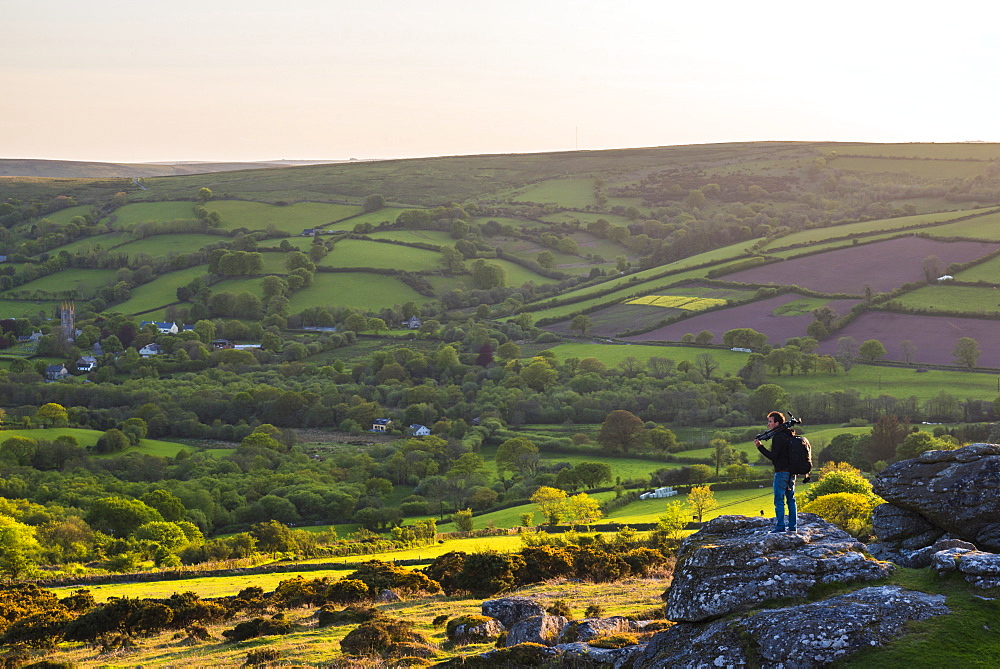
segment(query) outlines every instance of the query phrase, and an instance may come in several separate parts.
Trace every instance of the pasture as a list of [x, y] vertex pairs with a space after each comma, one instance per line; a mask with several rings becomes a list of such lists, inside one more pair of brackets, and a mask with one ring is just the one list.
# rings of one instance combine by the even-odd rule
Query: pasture
[[911, 158], [991, 161], [1000, 158], [1000, 144], [993, 143], [964, 142], [960, 143], [905, 143], [847, 144], [836, 146], [832, 153], [836, 154], [870, 156], [886, 159], [899, 158]]
[[508, 286], [516, 287], [531, 282], [537, 285], [551, 283], [555, 283], [559, 280], [542, 276], [522, 266], [507, 260], [495, 258], [493, 259], [488, 259], [487, 262], [502, 266], [506, 272]]
[[435, 244], [441, 246], [450, 245], [454, 245], [456, 241], [448, 232], [436, 230], [392, 230], [390, 231], [379, 231], [371, 233], [367, 235], [374, 239], [387, 239], [412, 243], [424, 243]]
[[320, 306], [347, 306], [376, 311], [383, 308], [412, 301], [420, 305], [429, 299], [414, 290], [396, 277], [359, 272], [322, 273], [317, 271], [312, 285], [294, 293], [290, 299], [290, 309], [293, 314], [308, 308]]
[[119, 231], [85, 237], [55, 248], [49, 252], [54, 255], [64, 251], [71, 254], [79, 252], [84, 253], [99, 246], [106, 251], [116, 246], [127, 240], [126, 233]]
[[136, 287], [131, 291], [131, 295], [128, 300], [115, 306], [114, 310], [127, 314], [135, 314], [163, 307], [177, 301], [176, 290], [196, 279], [207, 275], [207, 265], [197, 266], [161, 275], [156, 280]]
[[153, 257], [161, 257], [197, 251], [207, 246], [215, 244], [221, 245], [231, 243], [231, 239], [225, 236], [195, 233], [186, 233], [182, 234], [168, 234], [151, 236], [143, 239], [123, 244], [114, 248], [114, 253], [127, 255], [131, 260], [143, 254]]
[[527, 188], [520, 191], [510, 199], [517, 202], [551, 203], [573, 209], [583, 209], [596, 203], [593, 192], [594, 186], [594, 179], [582, 178], [574, 179], [552, 179]]
[[[905, 307], [945, 310], [952, 312], [964, 312], [970, 315], [982, 315], [992, 313], [1000, 313], [1000, 289], [991, 287], [955, 286], [946, 282], [938, 285], [930, 285], [901, 295], [893, 300]], [[1000, 278], [995, 274], [993, 279]]]
[[127, 204], [115, 210], [105, 221], [111, 225], [115, 230], [128, 230], [140, 223], [153, 222], [163, 222], [181, 219], [195, 219], [194, 203], [190, 202], [164, 201], [166, 202], [158, 202]]
[[240, 277], [225, 279], [216, 283], [212, 284], [211, 289], [213, 294], [225, 292], [238, 293], [247, 292], [263, 299], [262, 277]]
[[88, 297], [93, 294], [96, 289], [113, 283], [117, 274], [117, 270], [107, 269], [93, 269], [69, 268], [57, 273], [48, 275], [1, 293], [3, 297], [22, 296], [28, 296], [36, 293], [40, 295], [47, 294], [52, 297]]
[[[38, 440], [52, 441], [62, 436], [70, 436], [76, 439], [79, 446], [86, 448], [93, 447], [104, 433], [100, 431], [79, 428], [59, 427], [50, 428], [12, 429], [0, 430], [0, 442], [13, 436], [20, 436]], [[151, 439], [143, 439], [137, 446], [127, 449], [122, 453], [140, 453], [163, 457], [172, 457], [185, 448], [183, 444]], [[97, 458], [112, 457], [108, 455], [92, 455]]]
[[218, 212], [222, 220], [221, 228], [227, 230], [246, 228], [253, 230], [262, 230], [271, 227], [285, 232], [290, 235], [297, 235], [307, 228], [324, 228], [335, 222], [361, 212], [363, 208], [355, 205], [322, 203], [318, 202], [299, 202], [285, 206], [256, 202], [237, 200], [215, 200], [204, 204], [206, 210]]
[[43, 218], [62, 225], [68, 224], [75, 216], [83, 216], [91, 213], [93, 208], [89, 205], [79, 205], [66, 208], [46, 214]]
[[62, 302], [58, 300], [0, 300], [0, 318], [29, 318], [37, 314], [43, 314], [45, 318], [50, 318], [56, 309]]
[[991, 283], [1000, 283], [1000, 257], [996, 257], [974, 266], [955, 275], [955, 279], [972, 282], [977, 281], [985, 281]]
[[356, 239], [343, 239], [335, 244], [331, 252], [317, 264], [322, 267], [366, 267], [407, 271], [416, 271], [434, 269], [440, 265], [441, 256], [439, 252], [417, 248]]
[[829, 166], [847, 172], [908, 174], [923, 178], [947, 178], [964, 179], [985, 175], [989, 166], [988, 162], [940, 159], [932, 160], [897, 158], [859, 157], [839, 157], [833, 160], [828, 159]]
[[993, 209], [991, 213], [968, 220], [945, 224], [928, 229], [926, 233], [933, 236], [950, 237], [965, 237], [1000, 241], [1000, 213]]
[[711, 349], [689, 346], [664, 346], [633, 344], [626, 344], [564, 343], [549, 348], [561, 362], [569, 358], [583, 359], [590, 357], [599, 359], [609, 367], [618, 366], [626, 357], [634, 357], [644, 364], [653, 356], [667, 358], [678, 362], [685, 361], [694, 362], [698, 355], [709, 353], [719, 365], [717, 374], [722, 375], [729, 373], [735, 374], [746, 362], [748, 354], [724, 349]]
[[[836, 238], [866, 236], [873, 233], [895, 231], [912, 226], [952, 220], [963, 216], [980, 212], [972, 210], [967, 211], [943, 212], [890, 218], [828, 226], [800, 231], [779, 237], [764, 246], [763, 249], [782, 248], [793, 245], [821, 243]], [[936, 226], [930, 230], [939, 230]]]

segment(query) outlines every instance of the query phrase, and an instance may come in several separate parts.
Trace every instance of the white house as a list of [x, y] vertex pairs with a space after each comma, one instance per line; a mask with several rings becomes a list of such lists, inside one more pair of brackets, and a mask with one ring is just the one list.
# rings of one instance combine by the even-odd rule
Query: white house
[[140, 326], [140, 329], [150, 324], [155, 325], [161, 334], [176, 334], [179, 332], [179, 328], [175, 322], [165, 322], [143, 321]]
[[378, 418], [374, 420], [371, 431], [374, 432], [387, 432], [390, 428], [391, 424], [391, 420], [386, 418]]
[[93, 356], [83, 356], [76, 361], [77, 370], [85, 372], [91, 372], [97, 365], [97, 359]]
[[148, 358], [153, 356], [162, 354], [163, 352], [162, 347], [155, 343], [150, 343], [145, 346], [139, 350], [139, 354], [144, 358]]
[[427, 427], [421, 424], [412, 424], [408, 427], [413, 437], [414, 436], [427, 436], [431, 434], [431, 430]]
[[421, 328], [422, 322], [415, 316], [410, 317], [412, 318], [402, 321], [402, 325], [407, 328], [412, 330]]

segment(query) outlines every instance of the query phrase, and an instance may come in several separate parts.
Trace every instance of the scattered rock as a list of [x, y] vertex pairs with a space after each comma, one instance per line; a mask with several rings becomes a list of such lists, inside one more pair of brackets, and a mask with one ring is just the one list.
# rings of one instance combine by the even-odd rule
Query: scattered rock
[[446, 632], [449, 639], [460, 643], [478, 643], [498, 638], [505, 630], [504, 625], [496, 619], [484, 616], [470, 615], [457, 618], [448, 623]]
[[891, 573], [893, 565], [866, 557], [864, 544], [814, 514], [800, 513], [798, 517], [798, 533], [770, 533], [774, 523], [772, 519], [740, 516], [721, 516], [705, 524], [701, 530], [684, 540], [680, 546], [672, 584], [666, 594], [666, 617], [673, 621], [699, 622], [714, 619], [731, 613], [748, 611], [769, 600], [792, 597], [805, 597], [814, 584], [823, 583], [877, 580]]
[[911, 554], [933, 543], [946, 533], [975, 544], [985, 550], [1000, 551], [1000, 497], [994, 493], [1000, 484], [1000, 444], [974, 444], [950, 451], [928, 451], [915, 458], [892, 464], [877, 476], [873, 485], [874, 491], [889, 504], [877, 507], [873, 519], [873, 532], [889, 551], [897, 552], [905, 560], [928, 561], [923, 566], [930, 563], [926, 553]]
[[627, 632], [635, 632], [638, 628], [637, 624], [626, 618], [619, 616], [604, 618], [587, 618], [581, 621], [569, 622], [562, 630], [561, 639], [567, 642], [586, 642], [601, 636]]
[[567, 622], [567, 618], [563, 616], [540, 615], [517, 621], [510, 626], [504, 645], [510, 647], [523, 643], [536, 643], [550, 646], [555, 644]]
[[991, 588], [1000, 587], [1000, 555], [993, 553], [979, 551], [972, 547], [952, 547], [936, 552], [933, 557], [931, 566], [940, 574], [955, 572], [962, 573], [970, 584], [979, 588]]
[[[760, 612], [734, 620], [717, 621], [704, 625], [681, 623], [652, 637], [642, 652], [634, 660], [633, 667], [743, 666], [753, 663], [763, 667], [795, 667], [822, 666], [847, 657], [863, 648], [882, 645], [900, 635], [906, 622], [948, 613], [943, 595], [930, 595], [890, 586], [866, 588], [819, 602]], [[746, 644], [755, 647], [757, 658], [749, 658], [743, 649]]]
[[635, 645], [617, 649], [603, 649], [590, 646], [582, 642], [555, 645], [552, 649], [561, 652], [562, 665], [579, 666], [566, 660], [571, 660], [583, 666], [592, 666], [593, 664], [618, 668], [631, 665], [633, 658], [639, 655], [645, 648], [645, 644]]
[[484, 601], [482, 605], [482, 614], [496, 619], [508, 628], [517, 621], [527, 618], [545, 614], [545, 608], [538, 602], [533, 599], [525, 597], [506, 597]]
[[375, 603], [393, 603], [402, 601], [402, 598], [392, 590], [388, 589], [383, 589], [375, 599]]

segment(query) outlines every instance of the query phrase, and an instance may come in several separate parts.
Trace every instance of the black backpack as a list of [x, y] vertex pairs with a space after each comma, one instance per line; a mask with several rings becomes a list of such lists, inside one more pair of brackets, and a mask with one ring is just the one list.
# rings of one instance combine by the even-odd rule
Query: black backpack
[[804, 474], [810, 474], [812, 467], [812, 462], [811, 445], [807, 439], [798, 435], [794, 435], [790, 437], [788, 444], [789, 462], [789, 469], [790, 473], [795, 475]]

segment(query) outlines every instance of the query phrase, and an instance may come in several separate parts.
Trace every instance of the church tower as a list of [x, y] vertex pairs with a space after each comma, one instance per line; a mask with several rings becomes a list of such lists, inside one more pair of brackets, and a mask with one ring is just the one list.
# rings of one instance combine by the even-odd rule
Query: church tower
[[75, 321], [75, 305], [73, 301], [63, 300], [59, 313], [62, 336], [64, 341], [71, 344], [75, 341], [76, 328]]

